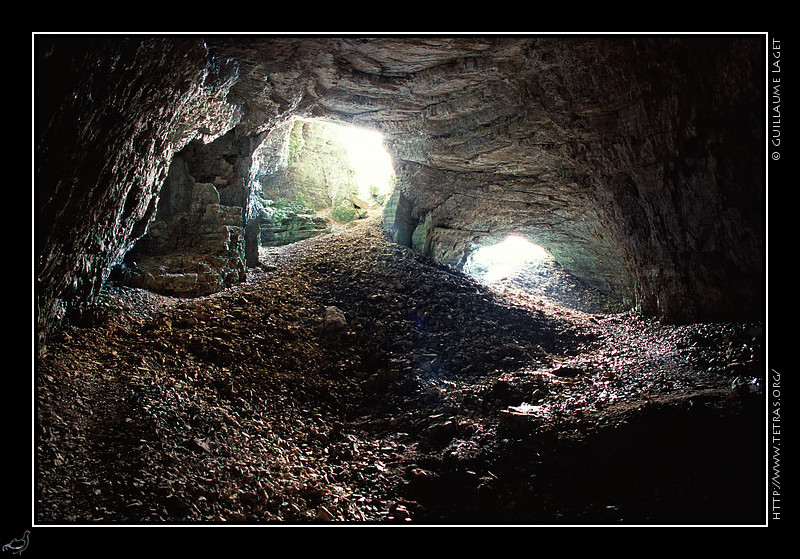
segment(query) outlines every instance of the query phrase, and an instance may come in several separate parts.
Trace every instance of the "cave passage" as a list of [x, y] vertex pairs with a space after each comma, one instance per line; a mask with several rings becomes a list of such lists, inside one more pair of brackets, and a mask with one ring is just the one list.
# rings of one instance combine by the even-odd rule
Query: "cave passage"
[[35, 512], [36, 522], [63, 524], [396, 522], [422, 525], [759, 524], [765, 519], [763, 426], [767, 404], [764, 231], [763, 68], [765, 40], [747, 37], [251, 37], [49, 38], [36, 45], [36, 334], [33, 448]]
[[471, 253], [464, 264], [463, 271], [479, 281], [494, 289], [502, 291], [516, 291], [544, 299], [561, 306], [587, 313], [599, 313], [620, 312], [626, 309], [621, 301], [606, 293], [601, 292], [565, 271], [562, 267], [545, 248], [532, 242], [520, 234], [509, 234], [500, 242], [481, 246]]
[[263, 246], [281, 246], [330, 231], [333, 226], [366, 217], [369, 211], [383, 206], [390, 196], [394, 182], [394, 167], [380, 132], [324, 119], [293, 118], [270, 134], [256, 151], [251, 172]]
[[504, 240], [496, 244], [480, 247], [469, 257], [464, 269], [465, 272], [482, 281], [491, 284], [507, 278], [519, 272], [527, 265], [535, 265], [552, 258], [544, 248], [518, 235], [508, 235]]

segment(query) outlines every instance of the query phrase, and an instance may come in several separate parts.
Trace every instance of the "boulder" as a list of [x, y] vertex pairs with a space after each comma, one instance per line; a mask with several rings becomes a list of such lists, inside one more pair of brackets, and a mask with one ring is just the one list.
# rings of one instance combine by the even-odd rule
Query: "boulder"
[[334, 333], [342, 331], [348, 327], [348, 323], [344, 312], [335, 306], [328, 306], [325, 308], [324, 323], [324, 331], [327, 333]]

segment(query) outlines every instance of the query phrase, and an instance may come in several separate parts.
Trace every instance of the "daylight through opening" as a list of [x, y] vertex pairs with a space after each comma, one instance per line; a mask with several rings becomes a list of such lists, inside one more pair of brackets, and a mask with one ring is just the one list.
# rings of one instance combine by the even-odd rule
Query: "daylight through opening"
[[621, 302], [615, 298], [600, 292], [564, 270], [547, 250], [519, 235], [510, 235], [498, 243], [484, 246], [477, 249], [470, 255], [464, 267], [464, 271], [479, 281], [495, 289], [505, 291], [509, 290], [545, 299], [553, 303], [575, 310], [592, 313], [618, 312], [622, 310]]
[[346, 149], [347, 159], [354, 172], [354, 178], [360, 197], [367, 199], [372, 196], [386, 196], [391, 190], [394, 172], [392, 159], [385, 146], [383, 136], [379, 131], [346, 125], [330, 124], [331, 130]]
[[523, 271], [526, 266], [535, 265], [550, 259], [548, 252], [542, 247], [518, 235], [509, 235], [501, 242], [479, 248], [470, 256], [465, 267], [465, 272], [485, 283], [493, 284], [501, 281], [513, 279], [515, 275]]
[[270, 134], [254, 156], [253, 191], [261, 229], [261, 245], [266, 246], [280, 246], [330, 231], [335, 226], [366, 217], [370, 211], [380, 209], [389, 198], [394, 184], [394, 167], [380, 132], [320, 119], [297, 119], [289, 121]]

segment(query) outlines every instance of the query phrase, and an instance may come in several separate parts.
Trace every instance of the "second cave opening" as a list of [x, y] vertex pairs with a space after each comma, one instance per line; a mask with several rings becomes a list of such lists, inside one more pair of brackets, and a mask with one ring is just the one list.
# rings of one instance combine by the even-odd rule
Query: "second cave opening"
[[463, 267], [463, 271], [483, 283], [495, 289], [503, 291], [516, 291], [544, 299], [573, 310], [589, 313], [599, 313], [618, 312], [625, 310], [623, 303], [618, 299], [591, 286], [566, 271], [562, 267], [545, 248], [532, 242], [522, 234], [511, 233], [498, 242], [482, 245], [471, 252], [467, 258]]

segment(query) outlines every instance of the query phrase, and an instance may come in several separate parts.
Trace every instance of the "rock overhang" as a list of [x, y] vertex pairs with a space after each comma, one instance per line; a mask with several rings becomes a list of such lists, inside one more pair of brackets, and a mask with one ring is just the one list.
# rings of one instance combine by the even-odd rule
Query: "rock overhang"
[[[669, 315], [682, 319], [763, 312], [764, 189], [760, 74], [765, 50], [762, 36], [666, 37], [225, 37], [145, 39], [136, 56], [158, 68], [171, 66], [183, 90], [143, 72], [126, 85], [109, 84], [110, 95], [138, 100], [117, 111], [121, 119], [142, 123], [152, 119], [151, 137], [174, 140], [142, 151], [143, 126], [117, 129], [118, 140], [109, 145], [102, 129], [78, 141], [97, 159], [116, 157], [117, 164], [105, 174], [79, 160], [66, 165], [80, 181], [125, 196], [124, 178], [153, 166], [145, 176], [163, 178], [168, 161], [188, 140], [232, 131], [241, 142], [244, 162], [265, 133], [291, 116], [325, 117], [381, 130], [395, 162], [401, 201], [389, 206], [402, 212], [389, 220], [406, 244], [427, 219], [455, 245], [482, 242], [482, 235], [515, 232], [534, 237], [574, 273], [622, 297], [644, 312]], [[127, 208], [141, 208], [138, 223], [148, 221], [159, 184], [129, 186]], [[83, 292], [63, 286], [83, 282], [53, 263], [43, 287], [55, 297]], [[84, 60], [73, 57], [76, 75], [92, 75], [105, 57], [114, 59], [114, 49], [101, 53], [88, 44]], [[93, 235], [119, 239], [113, 242], [81, 241], [89, 244], [130, 246], [143, 227], [137, 226]], [[102, 103], [61, 108], [60, 119], [84, 119], [109, 111]], [[115, 207], [108, 205], [79, 227], [104, 227], [103, 221], [119, 221]], [[120, 250], [99, 263], [76, 266], [86, 274], [101, 278]], [[68, 207], [57, 216], [59, 235], [78, 226]], [[184, 114], [169, 113], [163, 92], [168, 86]], [[54, 262], [53, 247], [39, 247], [40, 261]], [[57, 163], [45, 149], [42, 169]], [[42, 149], [55, 136], [36, 136]], [[66, 133], [59, 139], [66, 144], [74, 139]]]

